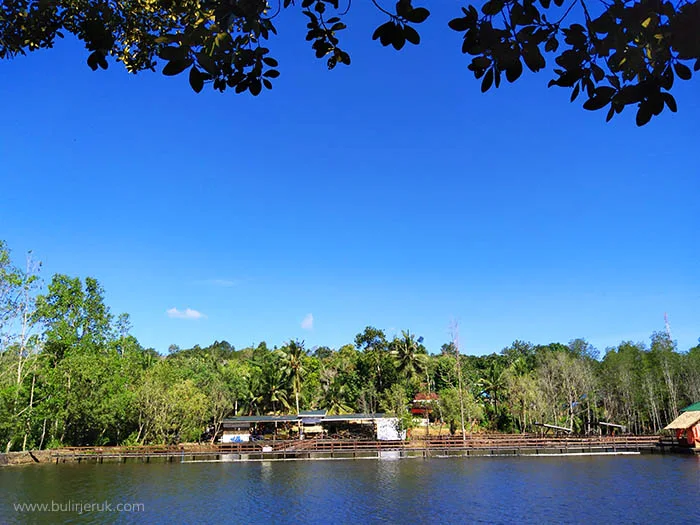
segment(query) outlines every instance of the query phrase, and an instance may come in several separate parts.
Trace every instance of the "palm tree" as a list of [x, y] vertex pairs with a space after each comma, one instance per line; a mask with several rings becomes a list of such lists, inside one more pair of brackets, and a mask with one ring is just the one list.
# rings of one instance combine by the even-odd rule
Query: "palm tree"
[[273, 414], [277, 413], [278, 404], [287, 409], [289, 409], [286, 380], [284, 372], [279, 368], [275, 366], [271, 366], [266, 371], [263, 379], [264, 389], [264, 394], [272, 409]]
[[248, 415], [259, 415], [261, 406], [264, 401], [263, 389], [264, 390], [260, 374], [256, 373], [250, 375], [246, 390], [244, 392], [243, 397], [244, 413]]
[[280, 350], [279, 353], [281, 360], [281, 369], [292, 380], [292, 386], [295, 397], [296, 411], [298, 415], [300, 411], [299, 398], [304, 375], [306, 371], [304, 367], [303, 359], [305, 355], [304, 342], [290, 341], [287, 345]]
[[346, 401], [349, 393], [349, 389], [346, 383], [340, 379], [337, 369], [325, 368], [321, 370], [320, 378], [323, 391], [323, 406], [329, 414], [333, 415], [351, 412], [352, 409]]
[[405, 376], [407, 380], [411, 380], [414, 376], [422, 374], [427, 369], [428, 361], [428, 357], [421, 348], [420, 345], [422, 338], [416, 340], [415, 336], [408, 331], [402, 331], [402, 337], [399, 339], [395, 339], [392, 343], [393, 348], [391, 353], [395, 356], [396, 362], [396, 366], [399, 373]]
[[506, 377], [505, 373], [505, 369], [494, 361], [488, 369], [484, 371], [484, 375], [479, 381], [482, 391], [488, 396], [489, 400], [493, 407], [494, 413], [497, 414], [498, 410], [498, 402], [500, 393], [505, 387], [505, 381]]

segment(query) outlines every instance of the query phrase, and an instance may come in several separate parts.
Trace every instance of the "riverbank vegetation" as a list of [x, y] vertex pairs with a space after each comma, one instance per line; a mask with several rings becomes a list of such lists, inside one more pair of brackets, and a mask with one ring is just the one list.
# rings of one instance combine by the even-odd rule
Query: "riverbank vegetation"
[[625, 425], [634, 433], [654, 433], [678, 415], [679, 408], [700, 399], [700, 345], [681, 351], [665, 332], [653, 332], [649, 344], [625, 341], [601, 354], [583, 339], [540, 345], [519, 341], [491, 355], [465, 355], [450, 341], [428, 351], [421, 338], [407, 330], [390, 340], [382, 330], [368, 326], [340, 348], [306, 347], [303, 341], [290, 341], [277, 349], [264, 343], [237, 349], [225, 341], [186, 349], [171, 345], [167, 356], [142, 346], [130, 332], [129, 315], [113, 316], [105, 302], [104, 291], [96, 279], [54, 275], [43, 287], [38, 275], [39, 267], [30, 257], [21, 269], [14, 264], [7, 246], [0, 242], [0, 451], [38, 449], [62, 446], [168, 443], [206, 439], [217, 434], [223, 419], [232, 415], [289, 413], [305, 409], [325, 409], [332, 413], [359, 412], [388, 412], [409, 420], [409, 404], [417, 392], [440, 394], [433, 413], [454, 431], [460, 428], [463, 414], [467, 431], [487, 430], [509, 432], [533, 431], [535, 421], [570, 427], [581, 433], [592, 431], [599, 420]]

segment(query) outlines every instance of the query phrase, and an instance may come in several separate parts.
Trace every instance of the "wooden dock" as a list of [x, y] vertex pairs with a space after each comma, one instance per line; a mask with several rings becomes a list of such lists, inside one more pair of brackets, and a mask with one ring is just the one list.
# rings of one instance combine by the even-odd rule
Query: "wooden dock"
[[541, 437], [530, 435], [474, 434], [464, 439], [452, 437], [446, 438], [428, 438], [414, 437], [409, 441], [373, 441], [322, 439], [262, 441], [240, 443], [162, 446], [102, 447], [70, 447], [51, 450], [51, 460], [56, 463], [71, 462], [89, 462], [166, 461], [170, 462], [291, 460], [308, 459], [384, 459], [444, 457], [588, 455], [658, 453], [676, 451], [655, 436], [575, 437]]

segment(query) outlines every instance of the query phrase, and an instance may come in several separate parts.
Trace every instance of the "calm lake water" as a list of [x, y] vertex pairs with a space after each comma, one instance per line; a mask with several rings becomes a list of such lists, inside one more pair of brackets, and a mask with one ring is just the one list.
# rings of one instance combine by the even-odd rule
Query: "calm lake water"
[[[537, 523], [649, 523], [668, 521], [700, 524], [700, 458], [668, 456], [609, 456], [599, 457], [406, 459], [402, 460], [310, 461], [237, 463], [45, 465], [0, 469], [0, 523], [251, 523], [318, 524], [337, 523]], [[99, 508], [90, 512], [17, 512], [13, 506], [18, 503], [42, 503], [55, 506], [90, 502], [104, 506], [106, 500], [110, 505], [140, 503], [146, 508], [141, 512], [101, 512]]]

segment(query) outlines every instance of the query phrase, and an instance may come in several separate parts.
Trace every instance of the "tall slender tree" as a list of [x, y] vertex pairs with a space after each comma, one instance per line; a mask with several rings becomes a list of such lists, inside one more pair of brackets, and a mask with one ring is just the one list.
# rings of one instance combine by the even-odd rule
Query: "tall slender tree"
[[282, 369], [290, 377], [295, 398], [296, 413], [300, 414], [300, 394], [302, 387], [303, 378], [306, 371], [304, 367], [304, 358], [306, 354], [303, 341], [292, 340], [280, 350], [281, 363]]

